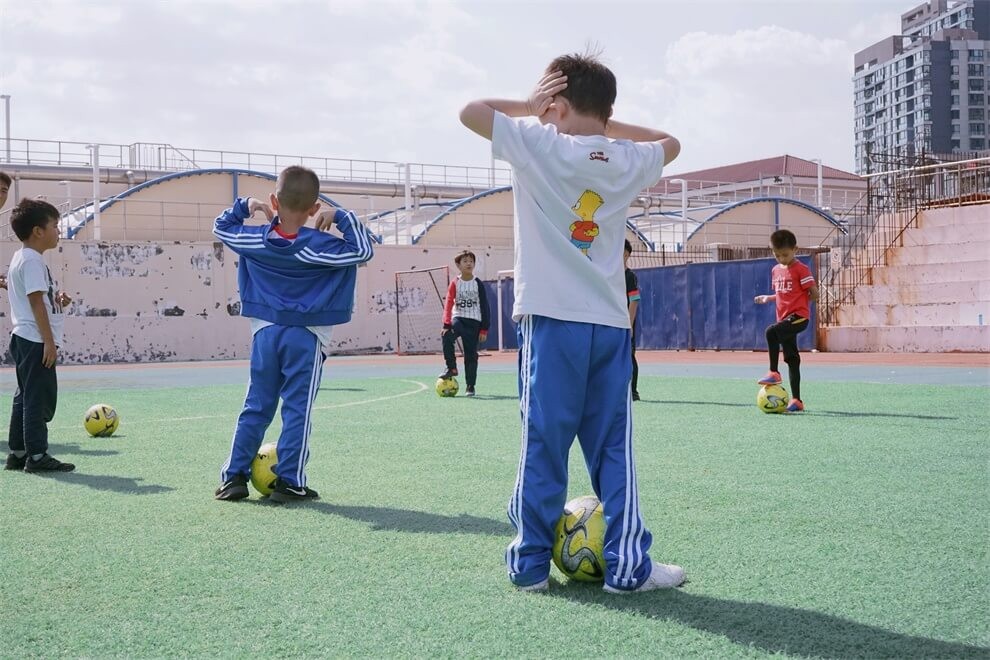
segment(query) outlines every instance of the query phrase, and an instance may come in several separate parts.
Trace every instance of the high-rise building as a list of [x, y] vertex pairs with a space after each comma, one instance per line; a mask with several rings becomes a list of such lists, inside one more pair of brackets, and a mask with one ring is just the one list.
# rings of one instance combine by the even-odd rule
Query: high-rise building
[[990, 134], [990, 0], [931, 0], [901, 15], [901, 34], [889, 37], [855, 54], [854, 92], [855, 120], [855, 162], [858, 175], [886, 168], [869, 154], [902, 157], [987, 151]]

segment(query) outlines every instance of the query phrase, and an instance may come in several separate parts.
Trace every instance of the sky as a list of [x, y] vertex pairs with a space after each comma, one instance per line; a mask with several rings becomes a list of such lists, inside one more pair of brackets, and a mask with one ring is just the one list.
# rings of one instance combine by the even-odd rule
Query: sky
[[9, 94], [12, 138], [129, 144], [136, 142], [167, 143], [176, 147], [389, 161], [489, 166], [489, 145], [459, 125], [458, 111], [467, 101], [484, 97], [525, 98], [555, 55], [596, 48], [619, 79], [614, 118], [662, 129], [681, 139], [683, 153], [667, 170], [668, 175], [788, 153], [853, 171], [853, 54], [899, 30], [899, 17], [920, 0], [659, 0], [647, 1], [367, 0], [0, 0], [0, 94]]

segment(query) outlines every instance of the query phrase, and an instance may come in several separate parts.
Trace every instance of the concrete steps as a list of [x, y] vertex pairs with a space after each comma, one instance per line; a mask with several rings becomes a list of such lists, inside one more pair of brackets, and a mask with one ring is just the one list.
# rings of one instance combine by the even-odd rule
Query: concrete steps
[[[838, 309], [838, 326], [824, 329], [824, 349], [835, 351], [928, 352], [990, 352], [990, 205], [924, 211], [917, 226], [907, 229], [900, 237], [900, 246], [890, 249], [887, 266], [871, 269], [871, 283], [855, 289], [855, 303]], [[880, 231], [871, 238], [871, 244], [885, 245], [895, 233]]]
[[843, 326], [828, 328], [825, 334], [824, 350], [856, 352], [895, 352], [900, 353], [923, 352], [990, 352], [990, 326], [939, 325], [934, 326]]

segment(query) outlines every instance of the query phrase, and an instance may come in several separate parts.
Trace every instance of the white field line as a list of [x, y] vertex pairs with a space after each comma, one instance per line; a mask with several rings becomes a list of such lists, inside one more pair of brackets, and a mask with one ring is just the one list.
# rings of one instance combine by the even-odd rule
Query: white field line
[[[313, 410], [325, 410], [362, 405], [414, 395], [429, 389], [428, 385], [416, 381], [405, 379], [396, 379], [402, 382], [414, 384], [418, 388], [403, 393], [344, 403], [319, 406], [313, 406]], [[137, 420], [142, 424], [184, 421], [190, 421], [236, 417], [240, 410], [235, 413], [216, 415], [181, 417], [173, 417], [165, 419]], [[68, 430], [76, 427], [50, 427], [50, 430]], [[122, 421], [126, 419], [122, 415]]]

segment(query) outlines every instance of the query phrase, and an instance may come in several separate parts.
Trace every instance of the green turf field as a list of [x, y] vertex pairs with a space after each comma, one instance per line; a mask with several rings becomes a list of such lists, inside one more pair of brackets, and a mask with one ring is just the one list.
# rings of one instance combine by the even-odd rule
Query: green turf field
[[[77, 463], [77, 472], [47, 477], [0, 471], [0, 609], [0, 656], [99, 656], [296, 657], [300, 656], [757, 657], [772, 655], [843, 657], [990, 657], [990, 590], [987, 427], [990, 387], [805, 383], [806, 414], [763, 416], [753, 404], [757, 387], [749, 380], [641, 377], [642, 402], [635, 404], [638, 474], [645, 519], [655, 534], [653, 557], [685, 566], [690, 580], [682, 589], [620, 597], [554, 575], [547, 595], [516, 593], [506, 579], [502, 555], [513, 534], [504, 512], [517, 467], [519, 428], [514, 375], [482, 373], [477, 399], [438, 399], [430, 376], [337, 380], [328, 369], [315, 414], [309, 480], [323, 498], [314, 504], [278, 507], [256, 497], [236, 504], [212, 500], [245, 385], [62, 392], [52, 431], [52, 454]], [[89, 439], [81, 428], [82, 413], [98, 399], [115, 405], [124, 419], [116, 437]], [[574, 449], [570, 495], [591, 492], [578, 449]]]

